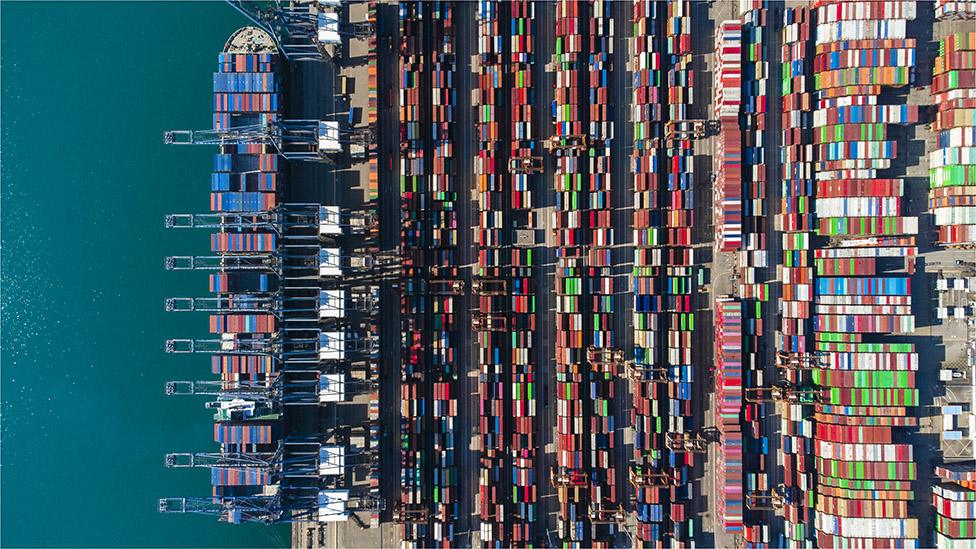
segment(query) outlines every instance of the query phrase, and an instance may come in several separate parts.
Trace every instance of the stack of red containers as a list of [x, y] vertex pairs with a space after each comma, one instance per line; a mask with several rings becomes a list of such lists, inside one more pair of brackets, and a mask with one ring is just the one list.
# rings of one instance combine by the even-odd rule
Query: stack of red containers
[[743, 397], [743, 342], [742, 303], [738, 300], [725, 298], [716, 300], [715, 319], [716, 332], [715, 349], [716, 424], [720, 433], [721, 449], [718, 456], [716, 485], [718, 492], [717, 510], [726, 532], [742, 532], [744, 517], [744, 488], [742, 415]]
[[715, 154], [716, 160], [714, 188], [716, 237], [720, 251], [737, 251], [742, 243], [742, 139], [739, 122], [742, 94], [742, 23], [739, 19], [722, 22], [716, 35], [716, 66], [714, 74], [715, 115], [720, 125]]

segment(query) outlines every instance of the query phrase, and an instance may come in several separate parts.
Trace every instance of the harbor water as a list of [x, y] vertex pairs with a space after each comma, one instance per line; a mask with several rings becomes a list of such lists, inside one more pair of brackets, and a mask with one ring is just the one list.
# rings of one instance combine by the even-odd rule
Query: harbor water
[[207, 233], [165, 230], [164, 213], [207, 211], [212, 148], [163, 146], [164, 129], [206, 128], [211, 122], [212, 78], [217, 55], [229, 33], [246, 22], [224, 2], [5, 2], [2, 6], [0, 77], [2, 84], [2, 318], [2, 400], [0, 442], [2, 488], [0, 544], [5, 547], [263, 547], [288, 545], [288, 527], [219, 524], [214, 517], [158, 514], [157, 499], [166, 496], [209, 496], [209, 470], [164, 469], [165, 452], [214, 451], [212, 419], [202, 403], [163, 395], [164, 381], [210, 377], [208, 356], [168, 355], [163, 352], [164, 337], [201, 337], [207, 332], [207, 316], [163, 312], [164, 297], [207, 295], [205, 274], [164, 271], [163, 256], [207, 252]]

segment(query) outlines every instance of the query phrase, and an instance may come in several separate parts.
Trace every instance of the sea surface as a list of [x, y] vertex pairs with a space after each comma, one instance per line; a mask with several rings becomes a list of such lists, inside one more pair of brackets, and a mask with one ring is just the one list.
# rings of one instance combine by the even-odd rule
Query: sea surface
[[164, 230], [164, 213], [207, 211], [212, 148], [163, 146], [163, 130], [210, 127], [213, 78], [217, 54], [231, 32], [245, 21], [224, 2], [3, 2], [0, 8], [0, 173], [0, 378], [0, 544], [4, 547], [259, 547], [288, 545], [288, 529], [258, 525], [231, 526], [208, 516], [159, 514], [156, 501], [162, 496], [209, 496], [209, 471], [163, 468], [165, 452], [214, 451], [212, 419], [198, 398], [164, 396], [165, 380], [207, 379], [210, 365], [205, 355], [166, 355], [162, 343], [168, 337], [202, 337], [207, 331], [205, 314], [164, 313], [164, 297], [207, 295], [206, 274], [164, 271], [163, 256], [207, 252], [206, 232]]

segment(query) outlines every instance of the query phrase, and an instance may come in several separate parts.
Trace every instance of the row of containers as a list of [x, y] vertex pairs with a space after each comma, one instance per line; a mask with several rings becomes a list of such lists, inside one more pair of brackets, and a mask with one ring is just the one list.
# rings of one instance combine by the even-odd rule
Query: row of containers
[[904, 335], [914, 332], [911, 284], [918, 229], [917, 217], [903, 217], [904, 180], [878, 178], [879, 169], [891, 174], [902, 126], [919, 122], [918, 106], [883, 104], [882, 89], [907, 87], [915, 82], [916, 40], [908, 36], [908, 22], [915, 18], [919, 8], [914, 1], [884, 2], [838, 2], [821, 0], [813, 3], [816, 19], [813, 62], [807, 74], [813, 85], [813, 146], [816, 188], [812, 210], [817, 220], [813, 238], [830, 238], [830, 242], [815, 249], [813, 266], [801, 272], [789, 272], [791, 280], [812, 286], [812, 359], [807, 363], [787, 366], [804, 371], [804, 386], [796, 386], [801, 403], [806, 390], [815, 408], [814, 421], [802, 423], [800, 436], [789, 444], [804, 445], [806, 466], [815, 470], [815, 483], [806, 494], [807, 506], [814, 509], [813, 538], [820, 546], [919, 546], [918, 520], [910, 516], [908, 501], [915, 499], [911, 483], [919, 477], [911, 445], [900, 442], [899, 428], [916, 426], [918, 356], [913, 343], [905, 343]]
[[635, 248], [632, 287], [634, 300], [633, 323], [633, 359], [629, 362], [635, 438], [629, 479], [635, 490], [636, 522], [635, 547], [656, 547], [663, 543], [681, 547], [691, 543], [694, 534], [689, 505], [693, 496], [691, 478], [695, 461], [691, 398], [694, 376], [691, 343], [695, 320], [692, 302], [693, 144], [696, 134], [688, 114], [694, 77], [691, 67], [691, 34], [693, 25], [690, 1], [660, 2], [637, 0], [633, 1], [632, 93], [631, 118], [634, 140], [630, 161], [634, 187], [633, 241]]
[[[976, 31], [951, 34], [939, 40], [939, 51], [933, 65], [932, 95], [938, 110], [931, 127], [937, 138], [937, 149], [929, 154], [929, 176], [930, 180], [929, 205], [938, 233], [937, 241], [946, 246], [976, 247]], [[954, 13], [959, 16], [963, 11], [956, 9]]]
[[[402, 278], [401, 307], [401, 487], [398, 511], [403, 518], [401, 536], [404, 546], [449, 546], [454, 542], [459, 501], [458, 472], [455, 464], [457, 416], [460, 299], [464, 292], [458, 271], [457, 187], [453, 153], [454, 107], [456, 101], [453, 5], [446, 2], [423, 3], [419, 2], [399, 2], [400, 39], [400, 115], [401, 137], [400, 176]], [[426, 38], [434, 45], [428, 58], [423, 51]]]
[[934, 536], [932, 545], [944, 549], [953, 549], [971, 547], [976, 543], [976, 465], [972, 461], [935, 467], [935, 478], [939, 481], [932, 486], [932, 504], [936, 510]]
[[738, 285], [737, 296], [725, 296], [717, 299], [715, 324], [716, 390], [716, 423], [723, 444], [718, 457], [716, 486], [724, 496], [718, 504], [719, 520], [727, 532], [741, 535], [748, 545], [761, 547], [770, 544], [769, 519], [748, 505], [754, 496], [768, 497], [770, 490], [769, 470], [775, 466], [769, 453], [769, 435], [765, 420], [772, 409], [767, 400], [748, 396], [767, 387], [773, 381], [767, 378], [761, 352], [764, 346], [763, 303], [768, 300], [766, 237], [767, 220], [765, 143], [766, 139], [768, 71], [767, 52], [767, 10], [764, 2], [743, 0], [739, 4], [740, 18], [720, 23], [716, 35], [715, 114], [718, 124], [714, 201], [718, 251], [736, 253]]
[[401, 2], [399, 6], [400, 54], [399, 77], [400, 167], [399, 176], [401, 217], [400, 242], [403, 289], [417, 287], [417, 292], [401, 291], [400, 430], [400, 488], [396, 511], [408, 518], [403, 520], [400, 536], [403, 547], [419, 547], [428, 545], [429, 521], [429, 497], [425, 490], [424, 470], [430, 457], [425, 442], [426, 431], [425, 415], [429, 398], [426, 393], [425, 375], [429, 362], [423, 335], [428, 314], [427, 307], [428, 297], [424, 292], [426, 236], [426, 221], [424, 214], [427, 205], [425, 153], [422, 132], [421, 107], [427, 100], [421, 96], [425, 59], [422, 47], [424, 36], [423, 10], [418, 3]]
[[[976, 32], [960, 32], [940, 37], [938, 56], [934, 59], [932, 87], [933, 101], [938, 110], [931, 129], [937, 134], [936, 150], [929, 155], [930, 190], [929, 203], [938, 232], [938, 242], [945, 246], [973, 246], [976, 242], [976, 132]], [[934, 540], [926, 540], [941, 548], [971, 547], [976, 545], [976, 464], [968, 463], [935, 467], [935, 475], [939, 482], [932, 487], [932, 503], [935, 509]], [[934, 13], [937, 20], [976, 19], [976, 2], [960, 2], [937, 0]]]
[[477, 244], [479, 252], [473, 291], [478, 303], [474, 325], [477, 335], [479, 374], [481, 456], [478, 492], [480, 515], [480, 538], [486, 547], [532, 546], [537, 537], [537, 448], [534, 424], [536, 413], [536, 373], [533, 343], [536, 338], [536, 272], [534, 242], [519, 242], [516, 217], [527, 218], [533, 205], [532, 191], [541, 167], [532, 130], [534, 53], [532, 47], [535, 4], [527, 0], [508, 2], [481, 0], [478, 4], [478, 43], [477, 86], [474, 103], [477, 109], [476, 131], [480, 142], [475, 161], [479, 215]]
[[611, 148], [615, 133], [614, 128], [610, 76], [615, 68], [613, 44], [615, 33], [611, 0], [595, 0], [588, 3], [588, 29], [586, 61], [579, 75], [583, 95], [579, 116], [588, 123], [583, 125], [589, 141], [586, 156], [589, 165], [582, 171], [588, 174], [589, 185], [583, 189], [581, 209], [588, 210], [587, 235], [585, 242], [585, 271], [580, 283], [585, 279], [584, 299], [588, 301], [587, 347], [589, 408], [584, 405], [584, 416], [589, 415], [588, 441], [583, 444], [589, 449], [590, 462], [588, 499], [592, 547], [609, 547], [619, 530], [617, 522], [622, 507], [624, 487], [618, 486], [617, 449], [623, 444], [617, 433], [614, 406], [618, 367], [616, 361], [605, 356], [616, 349], [616, 335], [614, 331], [615, 291], [612, 250], [614, 244]]
[[668, 451], [665, 465], [671, 484], [666, 511], [670, 519], [670, 527], [667, 532], [673, 547], [686, 547], [694, 544], [695, 525], [690, 507], [694, 498], [692, 476], [698, 454], [693, 441], [699, 438], [692, 401], [696, 374], [692, 357], [692, 343], [695, 321], [692, 233], [694, 222], [694, 156], [693, 141], [696, 135], [687, 131], [691, 113], [695, 75], [692, 66], [692, 34], [695, 23], [692, 18], [692, 1], [682, 0], [668, 3], [665, 24], [663, 58], [666, 66], [667, 106], [665, 112], [664, 142], [668, 167], [663, 206], [667, 212], [665, 223], [668, 235], [664, 273], [666, 304], [662, 307], [665, 344], [655, 366], [667, 369], [667, 382], [654, 384], [666, 401], [668, 417], [664, 443]]
[[[213, 129], [220, 130], [241, 126], [272, 124], [278, 119], [281, 86], [277, 70], [278, 56], [274, 53], [224, 53], [218, 55], [218, 71], [213, 74]], [[270, 146], [257, 144], [221, 145], [213, 161], [210, 204], [212, 212], [266, 212], [276, 207], [280, 190], [279, 157]], [[256, 410], [252, 413], [220, 410], [215, 416], [214, 437], [222, 454], [275, 453], [281, 435], [276, 413], [272, 410]], [[271, 356], [223, 354], [213, 354], [211, 371], [226, 383], [251, 382], [273, 384], [278, 374], [275, 362]], [[212, 314], [209, 320], [209, 332], [218, 337], [240, 340], [268, 338], [279, 330], [277, 318], [269, 314]], [[274, 252], [278, 245], [276, 233], [244, 227], [229, 227], [211, 235], [211, 251], [219, 255], [262, 254]], [[221, 503], [225, 498], [260, 494], [272, 480], [267, 472], [253, 468], [224, 467], [211, 469], [214, 503]], [[210, 291], [231, 303], [239, 294], [260, 295], [274, 291], [276, 278], [267, 273], [252, 273], [246, 277], [239, 272], [222, 270], [210, 276]], [[229, 513], [228, 520], [240, 519], [238, 514]]]
[[[378, 83], [378, 36], [375, 32], [368, 37], [367, 62], [367, 78], [368, 98], [366, 112], [366, 119], [370, 127], [375, 128], [378, 121], [379, 104]], [[379, 192], [379, 145], [378, 140], [374, 140], [369, 146], [368, 165], [367, 198], [373, 209], [378, 208]], [[378, 21], [377, 17], [380, 0], [369, 0], [367, 7], [367, 22], [375, 28]], [[378, 238], [378, 227], [375, 233], [370, 235], [373, 239]]]
[[[814, 127], [810, 113], [812, 109], [812, 90], [809, 77], [813, 49], [811, 44], [813, 11], [808, 6], [784, 7], [781, 34], [781, 108], [779, 213], [774, 219], [774, 227], [781, 236], [782, 259], [777, 268], [777, 277], [781, 290], [778, 312], [779, 320], [775, 337], [778, 364], [786, 387], [802, 387], [810, 381], [803, 368], [809, 361], [812, 342], [810, 335], [811, 304], [813, 299], [811, 283], [813, 262], [811, 240], [814, 222], [811, 208], [814, 195], [812, 136]], [[813, 489], [813, 465], [809, 416], [813, 408], [807, 403], [796, 402], [780, 408], [780, 439], [783, 486], [786, 494], [803, 494]], [[814, 508], [804, 497], [788, 497], [783, 500], [784, 529], [784, 544], [799, 545], [809, 543]]]
[[[763, 352], [772, 341], [763, 319], [764, 304], [770, 299], [767, 278], [772, 278], [767, 261], [766, 240], [768, 203], [766, 194], [767, 110], [767, 91], [769, 87], [768, 37], [766, 32], [773, 26], [767, 19], [767, 2], [763, 0], [740, 0], [739, 8], [742, 25], [742, 102], [741, 113], [742, 135], [742, 241], [738, 254], [738, 294], [742, 304], [742, 391], [747, 394], [763, 391], [775, 382], [771, 377]], [[751, 494], [761, 496], [769, 493], [773, 488], [769, 473], [776, 466], [770, 453], [768, 416], [775, 414], [773, 404], [761, 398], [743, 397], [743, 487]], [[763, 514], [762, 505], [751, 505], [743, 496], [744, 512], [743, 538], [748, 546], [767, 547], [771, 544], [768, 514]]]
[[551, 114], [554, 124], [553, 149], [556, 153], [554, 230], [557, 238], [555, 337], [557, 444], [556, 466], [550, 474], [558, 495], [557, 534], [563, 547], [584, 547], [594, 542], [589, 526], [587, 502], [591, 463], [585, 447], [590, 419], [586, 404], [588, 371], [586, 358], [587, 332], [585, 263], [586, 227], [587, 188], [585, 184], [587, 164], [585, 137], [588, 129], [584, 120], [588, 113], [580, 98], [586, 91], [581, 75], [586, 61], [585, 50], [589, 44], [584, 33], [589, 23], [585, 13], [589, 3], [575, 0], [558, 0], [555, 5], [555, 47], [551, 65], [554, 70], [554, 97]]

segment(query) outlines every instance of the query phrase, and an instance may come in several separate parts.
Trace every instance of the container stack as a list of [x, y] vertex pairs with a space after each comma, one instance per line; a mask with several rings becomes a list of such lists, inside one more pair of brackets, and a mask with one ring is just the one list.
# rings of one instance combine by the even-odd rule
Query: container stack
[[[667, 4], [666, 36], [668, 103], [666, 134], [668, 171], [667, 180], [666, 221], [668, 240], [665, 280], [667, 296], [666, 301], [667, 358], [664, 364], [668, 369], [667, 398], [669, 418], [667, 432], [682, 438], [691, 437], [694, 430], [692, 403], [694, 373], [692, 355], [692, 337], [695, 325], [695, 316], [692, 304], [694, 263], [692, 250], [694, 158], [692, 134], [672, 132], [682, 123], [691, 119], [689, 112], [694, 84], [691, 38], [692, 27], [691, 4], [690, 0], [676, 0]], [[672, 525], [673, 546], [682, 547], [689, 543], [694, 533], [689, 508], [693, 495], [690, 476], [695, 463], [695, 454], [680, 444], [671, 446], [667, 465], [674, 484], [670, 488], [670, 504], [667, 510]]]
[[502, 101], [503, 75], [500, 2], [482, 0], [478, 5], [478, 42], [477, 87], [474, 92], [477, 111], [476, 125], [479, 144], [475, 165], [479, 210], [477, 275], [481, 280], [477, 289], [478, 313], [484, 321], [475, 323], [479, 362], [480, 426], [481, 450], [479, 484], [479, 497], [481, 538], [487, 547], [501, 547], [509, 542], [503, 527], [506, 521], [505, 499], [508, 474], [505, 463], [507, 443], [505, 437], [508, 418], [504, 403], [505, 388], [509, 381], [505, 373], [509, 350], [507, 346], [506, 281], [501, 279], [505, 250], [501, 249], [505, 218], [502, 160], [503, 155], [499, 145], [500, 127], [498, 103]]
[[743, 329], [741, 301], [730, 298], [716, 299], [715, 320], [716, 329], [715, 350], [716, 425], [719, 431], [721, 446], [716, 467], [718, 472], [716, 481], [718, 514], [725, 530], [731, 533], [743, 533], [744, 517], [744, 445], [742, 427], [743, 387]]
[[586, 11], [586, 3], [576, 0], [558, 0], [555, 6], [555, 51], [551, 65], [556, 73], [552, 116], [555, 122], [554, 149], [556, 160], [555, 184], [556, 200], [553, 225], [557, 235], [556, 300], [556, 391], [558, 445], [557, 468], [553, 472], [558, 498], [557, 531], [565, 547], [576, 547], [589, 545], [587, 490], [589, 463], [584, 446], [588, 428], [584, 404], [587, 400], [584, 376], [587, 372], [586, 342], [591, 338], [586, 336], [587, 281], [585, 264], [587, 188], [582, 184], [586, 178], [585, 146], [582, 142], [587, 132], [582, 118], [587, 114], [581, 105], [582, 92], [581, 87], [583, 37], [580, 30], [588, 20], [580, 16], [580, 11]]
[[[781, 176], [779, 213], [775, 220], [775, 227], [782, 235], [782, 264], [777, 266], [778, 279], [781, 285], [781, 297], [778, 311], [780, 320], [776, 338], [776, 349], [781, 373], [788, 388], [803, 387], [809, 383], [808, 375], [803, 368], [793, 368], [809, 362], [812, 341], [811, 334], [812, 269], [811, 246], [813, 181], [812, 130], [810, 74], [811, 40], [811, 10], [806, 6], [783, 9], [782, 51]], [[813, 408], [800, 402], [781, 407], [781, 440], [784, 488], [801, 495], [813, 489], [812, 428], [808, 418]], [[811, 535], [808, 525], [812, 519], [812, 502], [801, 496], [784, 501], [784, 532], [787, 543], [796, 545], [804, 543]]]
[[[764, 390], [775, 382], [768, 376], [766, 360], [762, 360], [763, 338], [768, 336], [763, 320], [763, 304], [768, 298], [766, 237], [767, 223], [766, 176], [766, 134], [767, 112], [766, 98], [768, 82], [766, 3], [762, 0], [740, 0], [740, 14], [742, 22], [742, 77], [743, 87], [741, 111], [743, 144], [742, 181], [742, 243], [738, 252], [739, 294], [741, 301], [741, 377], [743, 390]], [[769, 479], [769, 470], [776, 465], [770, 460], [766, 417], [773, 413], [772, 404], [758, 399], [747, 399], [743, 404], [743, 454], [744, 492], [767, 495], [772, 488]], [[752, 511], [744, 515], [743, 537], [748, 547], [766, 547], [769, 543], [769, 519]]]
[[815, 531], [818, 546], [860, 545], [867, 546], [918, 545], [918, 519], [910, 518], [906, 501], [912, 499], [911, 484], [919, 476], [910, 445], [897, 443], [896, 427], [913, 426], [916, 420], [909, 408], [919, 405], [914, 372], [919, 365], [913, 344], [900, 343], [895, 335], [914, 332], [909, 276], [882, 274], [888, 267], [871, 260], [904, 247], [906, 274], [912, 274], [917, 218], [901, 216], [903, 182], [876, 178], [878, 170], [891, 168], [896, 151], [893, 126], [918, 122], [917, 106], [880, 104], [881, 88], [913, 84], [916, 41], [906, 36], [907, 21], [915, 18], [916, 2], [846, 2], [818, 1], [814, 84], [817, 94], [814, 140], [817, 162], [817, 234], [832, 238], [831, 243], [817, 251], [813, 324], [817, 354], [809, 366], [813, 388], [796, 396], [816, 400], [815, 467], [817, 474]]
[[742, 138], [739, 120], [742, 101], [742, 55], [743, 41], [741, 20], [729, 20], [721, 23], [716, 34], [716, 47], [715, 51], [716, 65], [714, 72], [715, 116], [720, 125], [719, 134], [716, 140], [716, 159], [714, 193], [716, 237], [720, 251], [738, 251], [742, 243], [742, 160]]
[[[540, 176], [529, 173], [512, 173], [508, 194], [512, 210], [511, 241], [518, 243], [511, 250], [511, 273], [510, 307], [514, 324], [511, 330], [512, 364], [510, 414], [513, 423], [511, 447], [512, 509], [508, 521], [511, 531], [508, 546], [523, 547], [533, 545], [537, 535], [537, 488], [538, 444], [534, 437], [534, 423], [537, 412], [535, 343], [537, 339], [536, 329], [537, 255], [534, 238], [528, 243], [519, 238], [519, 227], [535, 228], [534, 191], [539, 185]], [[510, 157], [539, 159], [532, 122], [535, 101], [532, 76], [535, 63], [533, 26], [535, 5], [531, 0], [514, 0], [504, 6], [509, 7], [509, 43], [507, 72], [511, 82]]]
[[938, 232], [938, 243], [951, 247], [976, 245], [976, 31], [951, 34], [940, 41], [939, 56], [935, 58], [932, 88], [934, 102], [939, 110], [931, 128], [938, 134], [937, 149], [931, 153], [929, 160], [930, 184], [929, 203]]
[[[611, 104], [610, 75], [614, 69], [612, 1], [594, 0], [589, 3], [588, 63], [586, 68], [589, 112], [588, 188], [589, 210], [587, 258], [586, 263], [591, 325], [586, 343], [593, 353], [613, 352], [616, 342], [613, 330], [615, 289], [611, 253], [615, 241], [612, 220], [612, 181], [611, 150], [614, 134]], [[614, 518], [621, 500], [617, 481], [615, 452], [619, 443], [614, 422], [614, 390], [617, 378], [617, 364], [590, 358], [588, 375], [589, 395], [592, 405], [589, 422], [590, 476], [590, 514], [593, 519], [591, 535], [593, 547], [606, 547], [618, 528]]]
[[400, 537], [403, 548], [429, 546], [426, 513], [429, 500], [424, 475], [429, 454], [424, 446], [425, 426], [424, 418], [427, 400], [425, 389], [425, 372], [431, 367], [426, 352], [430, 343], [424, 339], [424, 328], [427, 322], [427, 297], [424, 293], [427, 264], [425, 256], [430, 236], [424, 219], [429, 200], [425, 186], [427, 175], [424, 146], [421, 136], [421, 83], [425, 70], [423, 47], [423, 11], [421, 2], [399, 2], [400, 55], [399, 116], [402, 140], [400, 158], [400, 198], [401, 218], [400, 239], [401, 255], [401, 334], [400, 489], [399, 510], [407, 516], [418, 519], [403, 521]]
[[[366, 113], [369, 126], [375, 129], [378, 119], [378, 74], [377, 35], [373, 34], [368, 38], [367, 71], [368, 103]], [[378, 206], [379, 195], [378, 170], [378, 141], [369, 145], [369, 173], [367, 185], [367, 197], [374, 211]], [[367, 22], [375, 27], [378, 23], [377, 12], [379, 4], [378, 0], [369, 0], [367, 10]], [[378, 231], [374, 238], [378, 237]]]
[[[218, 55], [217, 72], [213, 73], [214, 110], [213, 129], [220, 130], [243, 126], [272, 124], [277, 121], [280, 86], [277, 71], [278, 56], [273, 53], [224, 53]], [[271, 146], [257, 144], [222, 145], [214, 158], [211, 180], [211, 211], [216, 212], [264, 212], [275, 208], [280, 184], [278, 169], [278, 157]], [[275, 416], [258, 417], [219, 413], [215, 415], [214, 438], [223, 453], [275, 452], [280, 439]], [[241, 381], [272, 384], [278, 375], [277, 367], [272, 357], [249, 354], [219, 353], [212, 356], [212, 373], [228, 384]], [[279, 331], [276, 316], [265, 314], [210, 314], [208, 331], [220, 338], [242, 343], [254, 340], [266, 340]], [[222, 270], [210, 276], [210, 289], [229, 310], [236, 303], [275, 290], [275, 278], [264, 272], [242, 273], [238, 271]], [[276, 234], [238, 225], [221, 227], [220, 232], [211, 235], [211, 251], [217, 255], [237, 257], [274, 252], [278, 244]], [[251, 468], [222, 467], [211, 469], [212, 496], [217, 504], [222, 498], [258, 494], [272, 481], [267, 473]]]
[[459, 269], [457, 206], [458, 192], [453, 152], [455, 91], [454, 85], [455, 65], [455, 35], [453, 21], [453, 3], [436, 2], [429, 6], [433, 31], [432, 42], [435, 46], [430, 67], [429, 104], [431, 136], [431, 176], [427, 182], [430, 200], [427, 212], [432, 233], [428, 274], [432, 286], [429, 290], [433, 329], [430, 345], [432, 360], [428, 372], [434, 387], [432, 418], [433, 514], [431, 538], [433, 545], [446, 548], [453, 545], [458, 514], [458, 496], [455, 433], [457, 426], [458, 360], [460, 356], [459, 292], [440, 288], [457, 288], [461, 283]]
[[667, 232], [664, 223], [666, 208], [663, 185], [664, 163], [663, 84], [661, 26], [665, 22], [664, 3], [653, 0], [633, 0], [632, 117], [634, 139], [631, 158], [634, 192], [633, 242], [635, 248], [633, 278], [633, 354], [637, 380], [632, 385], [634, 438], [634, 453], [630, 478], [635, 491], [636, 528], [634, 547], [655, 547], [664, 542], [668, 488], [651, 476], [665, 473], [664, 422], [667, 414], [665, 384], [653, 382], [653, 369], [662, 367], [663, 358], [659, 340], [662, 332], [665, 282], [663, 265]]
[[976, 19], [976, 1], [970, 0], [935, 0], [935, 17], [939, 20], [969, 20]]
[[934, 542], [939, 549], [967, 549], [976, 546], [976, 471], [972, 462], [939, 466], [935, 467], [935, 476], [942, 481], [934, 485], [932, 498], [936, 513]]

